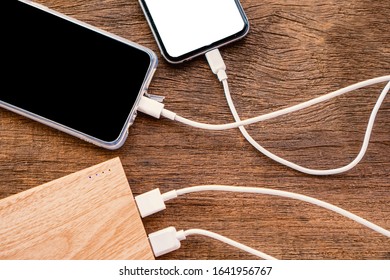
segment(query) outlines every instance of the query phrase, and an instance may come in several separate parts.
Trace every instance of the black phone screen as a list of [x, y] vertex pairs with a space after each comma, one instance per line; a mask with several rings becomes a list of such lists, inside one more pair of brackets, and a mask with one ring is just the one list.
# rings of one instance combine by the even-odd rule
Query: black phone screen
[[1, 77], [0, 100], [11, 105], [95, 138], [108, 142], [115, 141], [123, 129], [140, 91], [151, 66], [151, 56], [143, 50], [85, 27], [24, 3], [14, 0], [1, 1], [2, 13], [6, 13], [10, 16], [0, 18], [1, 38]]

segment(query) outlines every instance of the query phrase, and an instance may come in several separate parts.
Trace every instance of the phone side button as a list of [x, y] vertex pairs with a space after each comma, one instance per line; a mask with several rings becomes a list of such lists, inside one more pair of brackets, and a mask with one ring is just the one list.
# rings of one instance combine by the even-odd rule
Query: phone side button
[[150, 84], [157, 69], [158, 68], [153, 68], [155, 69], [152, 69], [149, 77], [145, 84], [145, 89], [148, 90]]
[[130, 128], [134, 123], [136, 119], [137, 115], [137, 111], [135, 111], [130, 118], [129, 122], [127, 126], [127, 132], [128, 132]]

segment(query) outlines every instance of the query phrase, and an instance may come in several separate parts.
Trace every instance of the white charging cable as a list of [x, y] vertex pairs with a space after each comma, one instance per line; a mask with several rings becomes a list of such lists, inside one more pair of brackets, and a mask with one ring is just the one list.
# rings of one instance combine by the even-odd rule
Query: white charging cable
[[[236, 122], [227, 124], [218, 125], [201, 123], [184, 118], [169, 110], [165, 109], [163, 104], [145, 97], [142, 98], [137, 111], [139, 111], [157, 118], [164, 117], [193, 127], [210, 130], [223, 130], [235, 128], [239, 128], [241, 132], [248, 142], [259, 151], [268, 157], [284, 165], [303, 173], [314, 175], [332, 175], [345, 172], [356, 166], [362, 159], [367, 151], [376, 116], [386, 96], [390, 89], [390, 75], [379, 77], [361, 82], [313, 99], [287, 108], [245, 120], [241, 120], [238, 114], [231, 97], [226, 74], [226, 67], [218, 49], [216, 49], [206, 54], [207, 59], [214, 74], [216, 74], [223, 85], [227, 102]], [[384, 82], [388, 82], [382, 91], [373, 109], [369, 120], [361, 149], [356, 158], [349, 164], [343, 167], [326, 170], [319, 170], [306, 168], [282, 158], [272, 153], [263, 147], [252, 138], [244, 126], [271, 119], [278, 117], [304, 109], [319, 103], [327, 101], [331, 99], [358, 89]]]
[[214, 191], [225, 192], [231, 192], [248, 193], [269, 195], [288, 198], [316, 205], [339, 214], [356, 222], [385, 236], [390, 238], [390, 231], [354, 214], [348, 211], [327, 202], [308, 196], [296, 193], [290, 192], [267, 188], [247, 187], [242, 187], [218, 185], [205, 185], [203, 186], [198, 186], [185, 188], [177, 190], [173, 190], [163, 194], [160, 193], [159, 189], [156, 189], [137, 196], [135, 198], [141, 217], [146, 217], [166, 209], [165, 202], [186, 194], [198, 192]]
[[[343, 173], [352, 169], [362, 160], [368, 148], [371, 135], [377, 114], [386, 96], [390, 89], [390, 75], [364, 81], [336, 91], [288, 108], [258, 117], [259, 118], [269, 119], [291, 113], [331, 99], [336, 97], [361, 88], [384, 82], [389, 82], [382, 91], [374, 107], [370, 116], [361, 148], [360, 152], [352, 162], [342, 167], [328, 170], [320, 170], [307, 168], [294, 163], [280, 157], [272, 153], [263, 147], [251, 137], [245, 127], [241, 126], [239, 128], [242, 134], [250, 144], [260, 152], [275, 161], [286, 166], [306, 174], [315, 175], [331, 175]], [[226, 99], [232, 114], [236, 122], [240, 122], [241, 120], [238, 114], [232, 99], [227, 81], [226, 66], [218, 49], [217, 49], [206, 54], [206, 57], [214, 74], [216, 74], [223, 85]]]
[[[324, 201], [308, 196], [296, 193], [267, 188], [245, 187], [241, 187], [217, 185], [204, 185], [174, 190], [161, 194], [159, 188], [134, 197], [141, 217], [146, 217], [166, 209], [166, 202], [179, 196], [191, 193], [200, 192], [216, 191], [223, 192], [231, 192], [250, 193], [268, 195], [283, 197], [297, 200], [312, 204], [321, 207], [339, 214], [356, 222], [386, 237], [390, 238], [390, 231], [363, 218], [344, 209]], [[180, 241], [185, 239], [184, 237], [190, 234], [200, 234], [214, 238], [221, 241], [262, 258], [269, 259], [274, 259], [274, 258], [254, 249], [211, 232], [202, 230], [193, 230], [182, 232], [178, 232], [173, 228], [168, 228], [149, 235], [149, 239], [156, 256], [160, 256], [180, 248]]]
[[[241, 120], [232, 100], [227, 80], [226, 67], [218, 50], [213, 50], [205, 55], [213, 72], [222, 83], [227, 101], [235, 121], [234, 123], [218, 125], [201, 123], [184, 118], [164, 108], [165, 105], [143, 96], [138, 107], [139, 111], [157, 118], [164, 117], [193, 127], [210, 130], [224, 130], [238, 127], [247, 141], [259, 151], [270, 158], [284, 165], [301, 172], [313, 175], [331, 175], [345, 172], [356, 166], [362, 159], [366, 153], [377, 114], [390, 88], [390, 75], [379, 77], [361, 82], [299, 104], [270, 113], [245, 120]], [[361, 149], [356, 158], [349, 164], [343, 167], [326, 170], [319, 170], [306, 168], [281, 158], [262, 147], [252, 138], [244, 126], [271, 119], [301, 110], [358, 89], [384, 82], [388, 82], [382, 91], [371, 113]], [[162, 194], [156, 189], [136, 197], [137, 206], [142, 217], [146, 217], [167, 208], [165, 202], [184, 194], [202, 191], [220, 191], [265, 194], [290, 198], [310, 203], [335, 212], [390, 238], [390, 231], [383, 228], [335, 205], [304, 195], [271, 189], [227, 186], [199, 186], [172, 191]], [[180, 241], [184, 240], [188, 235], [195, 234], [204, 235], [221, 241], [265, 259], [275, 259], [273, 257], [230, 239], [209, 231], [198, 229], [183, 231], [177, 231], [173, 226], [151, 234], [149, 238], [155, 255], [159, 256], [180, 248]]]
[[238, 242], [231, 239], [210, 231], [199, 229], [182, 230], [178, 231], [173, 227], [169, 227], [150, 234], [148, 236], [154, 255], [157, 257], [161, 256], [176, 250], [181, 247], [181, 241], [185, 240], [188, 236], [193, 235], [200, 235], [215, 239], [249, 253], [261, 258], [268, 260], [276, 260], [276, 258]]

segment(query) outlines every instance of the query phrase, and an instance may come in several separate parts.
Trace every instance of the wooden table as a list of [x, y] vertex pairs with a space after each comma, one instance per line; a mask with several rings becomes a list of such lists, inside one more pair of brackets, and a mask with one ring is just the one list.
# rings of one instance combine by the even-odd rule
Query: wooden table
[[[276, 163], [259, 153], [246, 142], [238, 130], [211, 132], [199, 130], [165, 120], [158, 121], [141, 114], [131, 128], [128, 140], [120, 150], [108, 151], [5, 110], [0, 109], [0, 199], [118, 156], [122, 162], [134, 195], [159, 187], [162, 191], [203, 184], [218, 184], [275, 188], [309, 195], [336, 204], [390, 230], [390, 103], [387, 97], [378, 115], [368, 152], [361, 163], [354, 169], [342, 175], [319, 177], [305, 175]], [[233, 98], [242, 117], [246, 118], [295, 104], [365, 79], [390, 74], [390, 4], [388, 0], [374, 1], [365, 0], [345, 1], [273, 1], [241, 0], [250, 22], [251, 30], [245, 39], [223, 48], [222, 53], [226, 61]], [[390, 259], [390, 240], [338, 215], [311, 205], [286, 199], [248, 194], [197, 193], [169, 202], [168, 210], [143, 220], [148, 233], [172, 225], [179, 229], [199, 228], [212, 230], [281, 259]], [[39, 0], [45, 5], [153, 49], [159, 55], [160, 63], [149, 93], [165, 95], [167, 108], [195, 120], [213, 123], [224, 123], [232, 121], [221, 86], [209, 69], [203, 56], [178, 66], [170, 65], [162, 58], [137, 1], [131, 0]], [[353, 160], [359, 151], [370, 112], [384, 84], [360, 90], [291, 115], [248, 127], [251, 133], [264, 147], [281, 156], [308, 167], [323, 169], [343, 166]], [[250, 259], [254, 257], [219, 242], [201, 237], [190, 237], [178, 251], [161, 258], [166, 259]]]

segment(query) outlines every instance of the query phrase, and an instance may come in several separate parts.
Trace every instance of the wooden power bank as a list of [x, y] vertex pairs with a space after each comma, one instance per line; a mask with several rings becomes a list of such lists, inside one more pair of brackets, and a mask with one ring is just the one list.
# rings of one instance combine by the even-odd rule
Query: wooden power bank
[[91, 259], [95, 260], [108, 259], [154, 259], [147, 237], [125, 174], [119, 158], [111, 160], [53, 181], [4, 199], [0, 201], [0, 259], [56, 259]]

